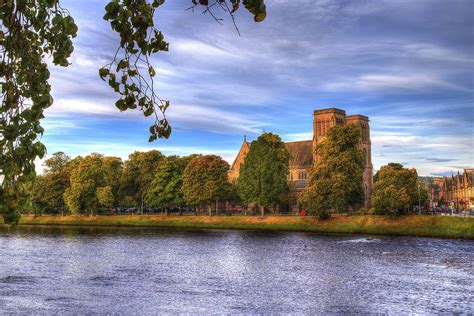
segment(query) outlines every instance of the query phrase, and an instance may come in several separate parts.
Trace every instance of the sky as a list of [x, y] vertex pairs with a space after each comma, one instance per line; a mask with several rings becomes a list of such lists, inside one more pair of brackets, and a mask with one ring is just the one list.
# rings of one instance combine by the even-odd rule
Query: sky
[[98, 69], [112, 60], [119, 41], [103, 18], [105, 0], [63, 0], [63, 7], [68, 9], [79, 27], [78, 37], [74, 39], [75, 50], [69, 68], [51, 67], [52, 93], [55, 101], [42, 122], [45, 132], [42, 140], [48, 148], [48, 157], [60, 150], [73, 157], [97, 152], [126, 159], [132, 151], [157, 149], [168, 155], [185, 155], [195, 153], [218, 154], [231, 164], [242, 143], [244, 134], [250, 140], [256, 139], [262, 131], [278, 133], [285, 142], [312, 139], [312, 114], [315, 109], [334, 107], [345, 110], [347, 114], [362, 114], [370, 117], [373, 165], [375, 170], [390, 162], [398, 162], [417, 169], [420, 175], [448, 175], [474, 165], [474, 1], [412, 0], [267, 0], [267, 19], [261, 23], [255, 23], [252, 16], [243, 8], [235, 14], [240, 36], [226, 13], [215, 10], [224, 20], [221, 26], [207, 14], [187, 10], [192, 0], [169, 0], [156, 11], [155, 23], [170, 44], [169, 52], [156, 54], [151, 60], [157, 73], [156, 88], [160, 97], [171, 101], [167, 114], [173, 129], [172, 137], [148, 143], [150, 121], [137, 111], [120, 112], [114, 105], [117, 96], [98, 76]]

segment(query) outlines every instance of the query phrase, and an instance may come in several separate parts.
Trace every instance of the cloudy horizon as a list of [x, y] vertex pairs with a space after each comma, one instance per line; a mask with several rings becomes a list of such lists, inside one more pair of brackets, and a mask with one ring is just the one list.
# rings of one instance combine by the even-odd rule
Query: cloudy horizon
[[44, 141], [50, 154], [61, 150], [71, 156], [84, 155], [94, 152], [126, 158], [132, 151], [157, 149], [167, 154], [215, 153], [231, 163], [240, 148], [244, 135], [253, 140], [264, 130], [279, 134], [285, 142], [312, 138], [312, 114], [315, 109], [333, 107], [343, 109], [349, 114], [369, 115], [370, 121], [374, 170], [390, 162], [398, 162], [417, 169], [420, 175], [447, 175], [473, 166], [474, 74], [473, 1], [404, 1], [267, 0], [267, 19], [258, 25], [244, 9], [236, 14], [240, 37], [224, 12], [219, 14], [225, 19], [223, 25], [216, 23], [208, 15], [184, 10], [191, 4], [191, 0], [167, 1], [157, 12], [156, 24], [170, 43], [170, 52], [157, 54], [152, 60], [157, 76], [157, 88], [161, 97], [172, 101], [167, 115], [174, 130], [170, 139], [148, 143], [148, 127], [152, 123], [137, 112], [120, 112], [114, 105], [116, 96], [98, 76], [98, 68], [110, 62], [118, 42], [106, 21], [101, 19], [106, 0], [64, 1], [63, 6], [69, 10], [79, 26], [71, 65], [67, 68], [51, 67], [52, 92], [55, 102], [46, 112]]

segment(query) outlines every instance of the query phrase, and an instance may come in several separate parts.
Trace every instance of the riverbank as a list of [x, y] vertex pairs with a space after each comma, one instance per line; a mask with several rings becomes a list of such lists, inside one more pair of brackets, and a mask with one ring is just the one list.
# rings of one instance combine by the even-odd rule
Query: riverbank
[[390, 235], [447, 238], [453, 238], [474, 239], [474, 218], [467, 218], [436, 216], [425, 216], [421, 215], [404, 216], [394, 219], [384, 216], [339, 216], [323, 221], [313, 217], [283, 216], [267, 216], [263, 217], [253, 216], [170, 216], [148, 215], [143, 216], [137, 215], [117, 215], [113, 216], [42, 216], [38, 217], [28, 216], [23, 216], [19, 225], [44, 225], [134, 227], [165, 227], [188, 228], [219, 229], [269, 230], [280, 231], [292, 231], [325, 233], [358, 234]]

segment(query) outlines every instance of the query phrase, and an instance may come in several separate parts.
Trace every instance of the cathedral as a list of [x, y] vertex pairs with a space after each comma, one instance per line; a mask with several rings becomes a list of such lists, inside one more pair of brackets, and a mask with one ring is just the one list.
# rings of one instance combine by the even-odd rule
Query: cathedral
[[[290, 155], [289, 170], [288, 180], [293, 182], [297, 191], [297, 195], [303, 191], [308, 184], [310, 170], [315, 160], [315, 146], [319, 143], [324, 140], [327, 130], [331, 127], [335, 125], [357, 124], [360, 128], [362, 137], [360, 145], [364, 153], [365, 165], [365, 169], [363, 177], [363, 185], [365, 197], [364, 208], [370, 208], [370, 198], [372, 190], [372, 175], [373, 169], [371, 155], [371, 149], [369, 117], [357, 114], [353, 115], [346, 115], [345, 111], [337, 108], [330, 108], [326, 109], [315, 110], [313, 116], [313, 136], [312, 140], [290, 142], [284, 143]], [[238, 178], [241, 164], [243, 163], [251, 146], [244, 136], [244, 141], [229, 171], [229, 180], [233, 182]]]

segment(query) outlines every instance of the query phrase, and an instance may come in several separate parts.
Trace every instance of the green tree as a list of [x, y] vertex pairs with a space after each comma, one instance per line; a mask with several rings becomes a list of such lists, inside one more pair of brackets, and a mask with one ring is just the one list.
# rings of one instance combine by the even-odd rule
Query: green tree
[[208, 206], [209, 215], [212, 215], [212, 206], [218, 199], [225, 199], [229, 189], [229, 184], [227, 175], [229, 168], [229, 164], [220, 157], [213, 155], [208, 155], [204, 156], [199, 156], [191, 159], [184, 171], [183, 183], [182, 188], [185, 200], [189, 205], [198, 206]]
[[227, 201], [230, 205], [234, 207], [240, 204], [242, 201], [241, 197], [240, 197], [237, 185], [234, 183], [230, 183], [230, 184], [228, 187], [228, 192], [226, 193]]
[[372, 204], [377, 212], [386, 213], [393, 215], [398, 215], [404, 213], [418, 203], [420, 198], [418, 190], [418, 177], [415, 169], [408, 169], [397, 163], [389, 163], [389, 164], [380, 168], [380, 170], [376, 173], [372, 196]]
[[68, 171], [68, 165], [70, 161], [70, 157], [61, 152], [54, 153], [51, 158], [47, 159], [44, 164], [45, 170], [44, 176], [45, 178], [45, 194], [44, 198], [47, 203], [50, 210], [57, 212], [63, 212], [64, 210], [65, 204], [63, 196], [65, 191], [69, 186], [70, 173]]
[[[45, 192], [47, 187], [46, 182], [45, 176], [39, 174], [35, 179], [31, 186], [31, 204], [33, 211], [35, 215], [38, 213], [42, 214], [49, 206], [49, 204], [45, 197], [46, 196]], [[25, 209], [21, 210], [25, 212]]]
[[[1, 23], [0, 36], [0, 93], [2, 101], [0, 108], [0, 174], [2, 179], [0, 190], [0, 210], [6, 223], [17, 223], [20, 218], [19, 210], [29, 203], [28, 184], [36, 177], [34, 162], [36, 158], [43, 158], [47, 148], [37, 139], [44, 133], [40, 121], [44, 116], [44, 111], [53, 104], [49, 81], [50, 74], [46, 60], [51, 57], [53, 65], [67, 67], [74, 48], [72, 40], [77, 34], [78, 28], [68, 10], [61, 7], [62, 0], [0, 0], [0, 19]], [[168, 138], [172, 130], [164, 114], [170, 103], [161, 99], [155, 94], [154, 81], [155, 71], [149, 61], [151, 55], [168, 49], [168, 43], [164, 41], [164, 35], [154, 27], [155, 10], [163, 5], [164, 0], [112, 0], [105, 7], [104, 19], [110, 22], [111, 29], [119, 34], [120, 42], [114, 58], [110, 63], [99, 70], [99, 75], [103, 80], [107, 80], [110, 87], [121, 96], [115, 105], [119, 110], [136, 109], [143, 112], [144, 116], [154, 115], [156, 121], [150, 128], [150, 142], [161, 137]], [[219, 0], [215, 1], [201, 0], [191, 0], [194, 6], [203, 6], [205, 12], [211, 12], [215, 8], [221, 7], [234, 18], [233, 13], [239, 8], [240, 0]], [[255, 22], [262, 21], [266, 15], [264, 0], [242, 0], [244, 7], [254, 15]]]
[[382, 185], [382, 182], [378, 181], [376, 185], [374, 185], [374, 190], [372, 196], [372, 202], [373, 206], [378, 213], [386, 213], [395, 216], [399, 215], [410, 203], [410, 197], [405, 188], [403, 187], [400, 188], [393, 184]]
[[281, 194], [280, 196], [280, 200], [279, 204], [282, 208], [279, 210], [285, 209], [289, 211], [291, 211], [292, 206], [296, 204], [297, 202], [297, 193], [296, 186], [294, 182], [290, 181], [288, 184], [288, 191]]
[[96, 189], [96, 194], [98, 202], [99, 205], [103, 207], [111, 207], [114, 205], [115, 201], [115, 195], [113, 194], [113, 190], [111, 186], [107, 185], [108, 186], [101, 187]]
[[[79, 165], [71, 171], [70, 186], [65, 192], [64, 197], [66, 203], [70, 211], [75, 214], [87, 213], [93, 215], [95, 210], [100, 206], [99, 196], [103, 198], [102, 202], [106, 201], [110, 203], [109, 197], [105, 198], [109, 194], [105, 191], [113, 192], [114, 180], [120, 178], [121, 168], [111, 168], [111, 165], [117, 165], [119, 160], [118, 158], [105, 157], [99, 154], [92, 154], [81, 159]], [[116, 174], [112, 176], [109, 172], [113, 169]], [[115, 196], [111, 199], [115, 202]], [[104, 189], [109, 186], [111, 189]]]
[[321, 143], [316, 146], [316, 153], [317, 157], [316, 162], [312, 169], [308, 186], [302, 195], [302, 203], [309, 214], [315, 214], [323, 219], [329, 217], [331, 211], [343, 212], [347, 211], [350, 207], [357, 208], [363, 202], [363, 186], [364, 158], [362, 149], [360, 147], [361, 136], [359, 127], [353, 124], [342, 126], [337, 125], [330, 128], [327, 133], [326, 137]]
[[120, 195], [123, 199], [128, 196], [134, 198], [136, 205], [140, 205], [141, 214], [143, 214], [143, 210], [145, 202], [145, 198], [158, 167], [164, 157], [158, 150], [152, 150], [147, 152], [135, 152], [129, 155], [129, 159], [125, 161], [124, 168], [120, 181]]
[[169, 208], [176, 207], [176, 206], [181, 207], [185, 204], [184, 197], [182, 190], [183, 176], [186, 164], [181, 162], [184, 159], [174, 156], [163, 158], [163, 162], [159, 164], [153, 180], [147, 193], [145, 201], [150, 206], [164, 208], [167, 216]]
[[40, 213], [47, 212], [52, 212], [56, 213], [64, 211], [65, 205], [63, 197], [65, 191], [69, 186], [69, 179], [70, 175], [68, 165], [70, 162], [70, 158], [62, 152], [57, 152], [44, 162], [44, 174], [36, 177], [31, 187], [31, 200], [33, 209], [35, 212], [39, 211]]
[[236, 182], [239, 193], [244, 203], [249, 204], [254, 203], [260, 206], [262, 216], [264, 216], [265, 208], [273, 207], [280, 202], [283, 194], [287, 193], [289, 189], [287, 179], [288, 170], [290, 155], [278, 135], [271, 133], [263, 133], [259, 138], [251, 143], [249, 151], [241, 167], [239, 177]]

